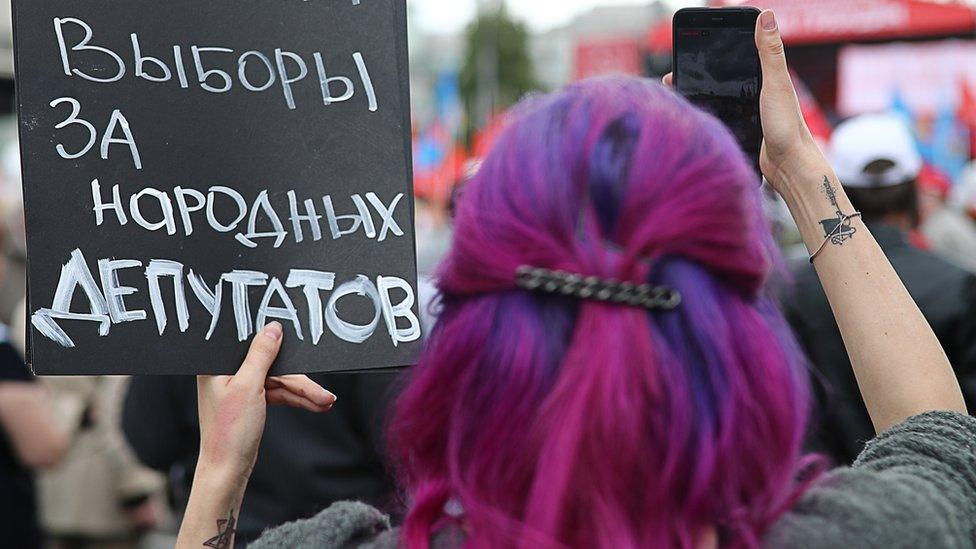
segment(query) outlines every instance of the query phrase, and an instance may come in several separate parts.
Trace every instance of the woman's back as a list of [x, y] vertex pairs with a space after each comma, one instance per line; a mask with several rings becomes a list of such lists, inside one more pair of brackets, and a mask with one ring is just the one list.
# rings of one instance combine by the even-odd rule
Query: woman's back
[[[634, 79], [588, 82], [522, 105], [461, 199], [454, 246], [437, 279], [444, 296], [440, 320], [396, 407], [388, 438], [409, 510], [403, 528], [394, 532], [375, 510], [342, 506], [316, 530], [293, 524], [266, 536], [264, 543], [296, 532], [295, 545], [407, 547], [695, 547], [780, 545], [806, 547], [917, 545], [920, 536], [946, 547], [971, 546], [976, 518], [976, 420], [966, 417], [961, 392], [938, 342], [823, 158], [802, 120], [773, 14], [766, 10], [755, 29], [765, 78], [760, 102], [765, 140], [760, 160], [764, 174], [790, 206], [835, 313], [868, 409], [880, 436], [853, 470], [824, 475], [800, 454], [808, 397], [803, 361], [765, 285], [777, 257], [758, 207], [758, 182], [729, 133], [717, 122], [657, 85]], [[234, 377], [198, 379], [203, 449], [179, 544], [189, 548], [215, 534], [226, 540], [258, 447], [266, 400], [323, 410], [336, 400], [308, 380], [266, 381], [282, 341], [282, 326], [272, 323], [256, 336], [247, 359]]]
[[[444, 308], [426, 351], [396, 409], [390, 431], [403, 482], [416, 499], [406, 526], [407, 540], [427, 536], [443, 518], [439, 511], [451, 499], [465, 509], [465, 523], [474, 538], [500, 546], [531, 539], [533, 545], [641, 547], [689, 545], [702, 525], [718, 525], [721, 532], [753, 540], [795, 496], [808, 394], [802, 360], [783, 320], [763, 288], [776, 252], [759, 207], [759, 181], [725, 127], [657, 84], [635, 79], [614, 78], [581, 83], [518, 107], [475, 179], [464, 188], [456, 217], [455, 243], [437, 276]], [[524, 289], [524, 266], [666, 289], [681, 297], [678, 307], [652, 309]]]
[[[853, 468], [841, 468], [823, 477], [765, 533], [760, 544], [770, 549], [905, 548], [967, 549], [976, 546], [976, 438], [976, 419], [955, 413], [931, 413], [912, 418], [871, 443]], [[288, 524], [270, 531], [248, 549], [354, 547], [358, 549], [395, 549], [401, 546], [402, 531], [391, 528], [389, 518], [370, 506], [360, 503], [347, 502], [335, 505], [311, 519]], [[435, 549], [453, 549], [464, 545], [468, 536], [459, 524], [449, 524], [432, 536], [430, 545]], [[737, 545], [732, 539], [717, 536], [700, 538], [696, 548]]]

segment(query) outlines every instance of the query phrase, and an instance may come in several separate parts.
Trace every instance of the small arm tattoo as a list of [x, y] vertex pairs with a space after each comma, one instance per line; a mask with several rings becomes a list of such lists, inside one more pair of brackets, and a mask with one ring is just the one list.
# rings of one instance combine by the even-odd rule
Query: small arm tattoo
[[227, 519], [218, 519], [217, 524], [218, 534], [204, 542], [202, 546], [214, 549], [228, 549], [232, 547], [232, 543], [236, 532], [236, 520], [232, 510]]
[[824, 175], [823, 184], [824, 191], [827, 198], [835, 208], [836, 217], [829, 218], [825, 219], [820, 222], [825, 234], [825, 238], [833, 245], [842, 245], [856, 234], [857, 230], [852, 224], [853, 217], [842, 212], [838, 204], [836, 192], [828, 177]]

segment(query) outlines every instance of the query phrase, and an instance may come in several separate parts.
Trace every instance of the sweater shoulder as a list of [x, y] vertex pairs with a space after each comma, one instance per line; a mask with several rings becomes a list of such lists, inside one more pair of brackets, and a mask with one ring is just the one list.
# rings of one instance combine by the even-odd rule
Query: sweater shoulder
[[807, 492], [796, 506], [775, 524], [766, 538], [766, 547], [826, 548], [831, 547], [861, 547], [912, 548], [917, 547], [972, 548], [976, 539], [976, 419], [955, 413], [930, 413], [914, 417], [895, 427], [870, 442], [853, 467], [835, 470]]
[[285, 524], [268, 530], [257, 540], [249, 545], [249, 549], [276, 549], [282, 547], [297, 549], [393, 549], [397, 548], [397, 532], [391, 528], [389, 517], [371, 506], [358, 502], [337, 502], [314, 517]]

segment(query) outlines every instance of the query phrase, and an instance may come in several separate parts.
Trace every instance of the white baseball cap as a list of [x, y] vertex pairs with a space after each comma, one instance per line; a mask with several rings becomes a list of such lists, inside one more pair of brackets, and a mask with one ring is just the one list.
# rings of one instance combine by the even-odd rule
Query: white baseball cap
[[[923, 161], [907, 121], [903, 116], [895, 114], [870, 114], [849, 119], [837, 127], [830, 141], [828, 157], [842, 185], [851, 188], [871, 188], [896, 186], [916, 179], [922, 171]], [[866, 173], [865, 169], [871, 164], [885, 159], [893, 164], [881, 173]]]

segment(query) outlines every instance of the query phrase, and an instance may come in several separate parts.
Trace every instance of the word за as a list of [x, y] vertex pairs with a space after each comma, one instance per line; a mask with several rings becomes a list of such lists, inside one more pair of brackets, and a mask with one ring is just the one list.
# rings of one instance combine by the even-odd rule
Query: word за
[[[281, 219], [286, 219], [290, 224], [296, 244], [305, 241], [305, 224], [314, 242], [323, 239], [322, 219], [334, 240], [355, 233], [361, 229], [368, 238], [383, 242], [390, 233], [399, 238], [405, 234], [393, 216], [404, 195], [399, 192], [387, 206], [375, 193], [355, 194], [350, 197], [358, 213], [338, 216], [332, 197], [328, 195], [321, 197], [323, 215], [318, 213], [315, 200], [309, 199], [300, 200], [294, 190], [287, 191], [288, 216], [278, 215], [267, 190], [262, 190], [249, 206], [242, 194], [226, 186], [210, 186], [206, 195], [196, 189], [177, 187], [170, 194], [154, 188], [147, 188], [130, 196], [126, 207], [117, 184], [112, 187], [111, 196], [104, 196], [99, 182], [96, 178], [91, 184], [93, 207], [97, 227], [104, 224], [106, 211], [114, 213], [120, 225], [126, 225], [130, 218], [139, 226], [150, 231], [166, 230], [169, 235], [177, 234], [177, 213], [186, 237], [194, 233], [194, 213], [201, 212], [210, 228], [221, 233], [235, 232], [240, 225], [246, 229], [235, 234], [235, 239], [244, 246], [255, 249], [258, 245], [254, 240], [273, 237], [275, 248], [281, 247], [289, 233]], [[218, 221], [215, 206], [218, 201], [225, 202], [235, 212], [231, 218]], [[147, 220], [143, 212], [145, 202], [162, 211], [160, 220]], [[263, 230], [257, 229], [261, 220], [270, 225]]]
[[[153, 314], [160, 336], [167, 330], [168, 318], [163, 301], [160, 279], [172, 278], [177, 322], [181, 332], [187, 332], [190, 318], [184, 279], [209, 316], [209, 329], [205, 339], [209, 340], [216, 329], [221, 315], [225, 283], [229, 286], [238, 339], [245, 342], [254, 332], [254, 326], [264, 326], [270, 318], [292, 323], [299, 341], [305, 337], [298, 311], [285, 288], [302, 289], [308, 310], [308, 328], [313, 344], [318, 345], [326, 326], [338, 339], [355, 344], [363, 343], [375, 333], [382, 317], [393, 345], [415, 341], [421, 337], [420, 322], [412, 310], [416, 298], [413, 288], [402, 278], [378, 276], [375, 283], [363, 274], [336, 287], [335, 272], [292, 269], [283, 283], [279, 279], [257, 271], [235, 270], [222, 274], [212, 287], [191, 269], [185, 274], [183, 264], [169, 260], [152, 260], [144, 270]], [[74, 343], [56, 320], [79, 320], [99, 323], [99, 336], [108, 336], [112, 325], [147, 320], [147, 310], [127, 310], [124, 297], [139, 292], [136, 288], [121, 285], [118, 276], [120, 270], [143, 267], [141, 261], [130, 259], [115, 260], [101, 259], [97, 262], [100, 284], [96, 281], [81, 251], [76, 249], [62, 269], [51, 307], [37, 310], [32, 316], [32, 324], [40, 333], [64, 347], [74, 347]], [[369, 300], [375, 311], [372, 321], [364, 325], [351, 323], [339, 317], [337, 306], [339, 299], [356, 294]], [[80, 288], [86, 298], [90, 311], [83, 313], [69, 311], [75, 291]], [[250, 306], [248, 290], [253, 287], [266, 287], [255, 316]], [[405, 297], [398, 303], [392, 303], [391, 294], [394, 290], [402, 291]], [[323, 308], [321, 292], [333, 292]], [[406, 320], [407, 328], [398, 328], [398, 319]], [[276, 298], [280, 304], [271, 305]]]
[[[226, 60], [229, 54], [236, 54], [233, 49], [222, 47], [205, 47], [191, 45], [189, 49], [197, 83], [202, 90], [217, 94], [229, 92], [236, 82], [249, 92], [264, 92], [279, 82], [288, 109], [297, 109], [292, 86], [309, 76], [309, 66], [300, 54], [276, 48], [272, 58], [260, 51], [250, 50], [237, 55], [230, 72], [216, 68], [205, 68], [203, 56], [221, 56]], [[91, 43], [94, 34], [90, 25], [79, 18], [54, 18], [53, 23], [65, 75], [79, 77], [96, 83], [111, 83], [122, 79], [127, 72], [127, 63], [115, 50]], [[191, 87], [182, 47], [174, 44], [172, 67], [161, 58], [143, 54], [138, 35], [131, 32], [130, 37], [133, 62], [132, 72], [135, 77], [158, 83], [170, 82], [175, 76], [182, 89]], [[312, 58], [324, 106], [351, 100], [357, 92], [351, 77], [328, 75], [322, 53], [314, 52]], [[370, 111], [378, 111], [378, 101], [366, 63], [361, 52], [353, 52], [352, 57], [357, 69], [359, 79], [367, 96]], [[71, 26], [81, 30], [84, 34], [70, 46], [65, 34]], [[73, 66], [72, 57], [84, 57], [92, 68], [87, 72]], [[342, 94], [333, 94], [333, 86], [342, 86]], [[262, 77], [257, 82], [253, 81], [255, 71], [259, 71]]]

